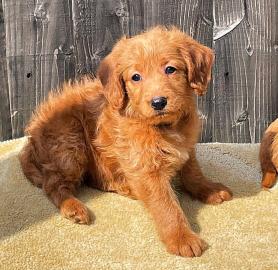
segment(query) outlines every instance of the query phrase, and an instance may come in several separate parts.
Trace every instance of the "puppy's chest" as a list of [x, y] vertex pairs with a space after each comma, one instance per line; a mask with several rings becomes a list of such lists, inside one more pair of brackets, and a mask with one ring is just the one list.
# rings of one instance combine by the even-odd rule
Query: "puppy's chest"
[[160, 146], [162, 150], [165, 154], [165, 158], [170, 164], [172, 163], [177, 165], [178, 166], [184, 164], [189, 158], [189, 151], [188, 147], [186, 143], [186, 139], [184, 135], [175, 131], [170, 130], [163, 133], [162, 134], [162, 138], [160, 142]]
[[139, 170], [149, 170], [149, 171], [170, 169], [174, 171], [179, 170], [184, 163], [189, 159], [188, 149], [185, 142], [186, 138], [180, 134], [176, 132], [172, 131], [165, 131], [161, 132], [159, 131], [147, 130], [142, 137], [142, 133], [138, 134], [135, 133], [129, 140], [122, 141], [122, 143], [118, 143], [118, 146], [120, 149], [123, 144], [126, 150], [120, 152], [125, 153], [120, 157], [128, 160], [128, 165], [132, 167], [132, 169]]

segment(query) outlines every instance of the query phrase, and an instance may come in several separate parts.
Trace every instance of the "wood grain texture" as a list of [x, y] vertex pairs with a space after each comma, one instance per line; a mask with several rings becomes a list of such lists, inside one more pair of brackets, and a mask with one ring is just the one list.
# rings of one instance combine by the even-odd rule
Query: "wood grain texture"
[[277, 39], [278, 31], [277, 27], [278, 13], [278, 4], [276, 0], [236, 0], [226, 1], [222, 0], [220, 1], [215, 1], [214, 10], [214, 48], [216, 52], [216, 61], [215, 65], [213, 95], [214, 94], [212, 114], [213, 124], [212, 128], [214, 141], [228, 142], [259, 142], [262, 134], [268, 124], [278, 116], [278, 102], [277, 89], [278, 85], [277, 76], [277, 66], [278, 62], [277, 47]]
[[278, 80], [277, 75], [278, 53], [278, 0], [221, 0], [217, 1], [197, 0], [30, 0], [2, 0], [4, 23], [0, 21], [0, 56], [0, 106], [0, 140], [22, 136], [23, 130], [34, 108], [44, 99], [51, 88], [56, 88], [66, 80], [78, 78], [84, 74], [94, 74], [101, 59], [110, 52], [116, 41], [123, 35], [132, 36], [155, 25], [175, 25], [194, 38], [215, 50], [216, 56], [212, 80], [207, 95], [197, 100], [200, 117], [202, 121], [202, 129], [201, 142], [259, 142], [265, 128], [278, 114]]
[[[248, 99], [251, 109], [250, 118], [251, 128], [250, 132], [252, 141], [259, 141], [265, 129], [274, 119], [278, 117], [278, 4], [277, 0], [254, 1], [248, 0], [245, 7], [250, 11], [248, 18], [250, 25], [250, 44], [246, 49], [246, 50], [250, 56], [250, 61], [248, 64], [249, 73], [248, 74], [249, 79], [248, 84], [250, 93]], [[253, 91], [255, 90], [254, 94], [250, 95]]]
[[2, 2], [0, 0], [0, 139], [1, 141], [5, 140], [10, 139], [12, 138], [12, 134], [11, 117], [9, 103], [9, 97], [7, 77], [7, 68], [6, 53], [5, 30], [3, 14]]
[[248, 95], [251, 94], [248, 87], [247, 68], [246, 64], [250, 56], [246, 53], [247, 43], [246, 31], [250, 27], [246, 19], [244, 2], [240, 0], [233, 0], [231, 1], [218, 1], [215, 3], [214, 40], [214, 48], [217, 53], [214, 74], [215, 87], [213, 89], [213, 105], [212, 112], [213, 124], [212, 128], [214, 137], [216, 141], [236, 142], [251, 142], [249, 120], [249, 110], [247, 102]]
[[23, 129], [30, 117], [33, 110], [37, 104], [43, 100], [51, 88], [55, 88], [65, 80], [75, 76], [75, 68], [73, 52], [72, 35], [70, 17], [71, 8], [68, 1], [37, 0], [35, 4], [33, 0], [20, 1], [16, 0], [3, 0], [4, 16], [6, 27], [6, 57], [8, 65], [8, 72], [7, 77], [9, 84], [10, 101], [12, 128], [12, 138], [23, 136]]

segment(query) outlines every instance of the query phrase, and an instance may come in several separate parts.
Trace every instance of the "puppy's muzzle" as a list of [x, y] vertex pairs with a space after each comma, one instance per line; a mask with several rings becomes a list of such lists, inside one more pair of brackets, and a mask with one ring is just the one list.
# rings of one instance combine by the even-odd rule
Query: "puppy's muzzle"
[[158, 97], [154, 97], [151, 102], [151, 105], [154, 110], [160, 110], [164, 109], [167, 104], [167, 98], [162, 96]]

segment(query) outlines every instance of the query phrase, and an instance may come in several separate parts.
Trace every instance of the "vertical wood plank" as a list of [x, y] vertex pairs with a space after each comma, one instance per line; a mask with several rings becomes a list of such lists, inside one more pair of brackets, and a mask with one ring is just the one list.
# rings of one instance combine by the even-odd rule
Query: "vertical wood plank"
[[138, 34], [144, 30], [145, 30], [144, 25], [144, 15], [145, 17], [144, 10], [144, 0], [128, 0], [127, 3], [127, 8], [128, 14], [127, 12], [128, 28], [128, 32], [125, 34], [128, 34], [128, 36], [134, 36], [134, 35]]
[[247, 45], [247, 41], [246, 32], [249, 27], [245, 18], [245, 8], [243, 0], [233, 0], [231, 1], [216, 1], [214, 7], [214, 38], [216, 54], [216, 58], [214, 78], [215, 84], [213, 89], [214, 101], [213, 99], [212, 115], [213, 123], [212, 127], [213, 133], [213, 140], [221, 142], [251, 142], [249, 129], [248, 112], [247, 104], [248, 90], [246, 63], [248, 56], [244, 51]]
[[96, 36], [96, 1], [80, 0], [82, 1], [72, 1], [72, 9], [73, 31], [73, 38], [75, 46], [77, 66], [76, 65], [77, 76], [78, 76], [92, 72], [96, 65], [98, 51], [97, 54], [94, 50], [96, 45], [96, 39], [93, 38]]
[[128, 29], [127, 14], [127, 2], [123, 0], [79, 0], [77, 1], [73, 1], [73, 19], [74, 41], [76, 47], [77, 63], [77, 73], [80, 74], [94, 73], [100, 60], [111, 51], [112, 47], [118, 39], [124, 35], [129, 33]]
[[0, 0], [0, 141], [11, 139], [12, 134], [12, 130], [10, 112], [9, 100], [8, 83], [7, 70], [6, 53], [5, 30], [3, 12], [2, 2]]
[[266, 0], [262, 1], [258, 0], [254, 1], [246, 0], [246, 8], [248, 12], [247, 18], [250, 25], [249, 33], [250, 37], [250, 44], [247, 45], [246, 51], [249, 56], [248, 68], [249, 72], [248, 74], [249, 82], [248, 80], [249, 91], [248, 102], [252, 105], [249, 118], [251, 127], [250, 134], [251, 134], [252, 142], [259, 142], [265, 129], [274, 119], [278, 117], [278, 34], [278, 2], [275, 0]]

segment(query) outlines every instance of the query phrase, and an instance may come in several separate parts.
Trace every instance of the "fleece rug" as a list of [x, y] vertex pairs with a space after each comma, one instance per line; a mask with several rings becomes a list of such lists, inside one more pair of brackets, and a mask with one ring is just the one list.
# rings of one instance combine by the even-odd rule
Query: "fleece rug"
[[217, 206], [205, 205], [197, 201], [193, 201], [185, 194], [179, 192], [179, 199], [192, 227], [210, 246], [200, 258], [183, 258], [168, 254], [163, 245], [159, 240], [151, 218], [140, 202], [112, 193], [105, 193], [85, 187], [80, 190], [78, 196], [95, 215], [95, 222], [88, 226], [74, 224], [60, 216], [57, 210], [48, 200], [40, 189], [33, 186], [28, 182], [22, 173], [18, 159], [18, 153], [26, 141], [26, 138], [0, 143], [0, 269], [40, 270], [47, 269], [101, 269], [105, 270], [110, 269], [143, 269], [164, 270], [175, 269], [223, 269], [227, 270], [236, 269], [278, 269], [278, 191], [277, 186], [269, 191], [261, 190], [260, 185], [261, 174], [258, 159], [259, 144], [199, 144], [197, 148], [198, 158], [204, 172], [210, 179], [224, 183], [231, 188], [234, 193], [234, 199]]

